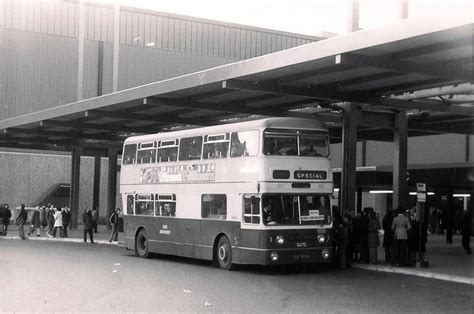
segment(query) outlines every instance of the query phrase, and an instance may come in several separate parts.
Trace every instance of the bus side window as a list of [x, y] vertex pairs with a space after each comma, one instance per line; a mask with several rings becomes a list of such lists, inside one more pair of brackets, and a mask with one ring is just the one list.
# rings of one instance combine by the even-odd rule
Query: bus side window
[[170, 195], [170, 194], [165, 195], [161, 194], [161, 195], [156, 194], [155, 199], [156, 200], [155, 205], [155, 216], [160, 216], [175, 217], [176, 215], [176, 195], [174, 194]]
[[135, 203], [135, 214], [137, 215], [141, 215], [152, 216], [154, 213], [154, 208], [153, 195], [147, 194], [138, 194]]
[[227, 216], [227, 202], [225, 194], [203, 194], [201, 198], [201, 217], [211, 219], [220, 219], [225, 220]]
[[201, 159], [202, 145], [202, 136], [200, 136], [196, 137], [184, 138], [180, 140], [179, 156], [179, 160], [197, 160]]

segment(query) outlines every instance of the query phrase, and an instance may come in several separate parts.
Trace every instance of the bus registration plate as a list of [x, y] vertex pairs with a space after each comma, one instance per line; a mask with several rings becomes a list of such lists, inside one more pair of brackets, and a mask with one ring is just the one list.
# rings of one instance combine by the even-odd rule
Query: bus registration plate
[[310, 255], [309, 254], [305, 254], [300, 253], [296, 254], [293, 254], [293, 260], [297, 261], [302, 260], [306, 260], [310, 259]]

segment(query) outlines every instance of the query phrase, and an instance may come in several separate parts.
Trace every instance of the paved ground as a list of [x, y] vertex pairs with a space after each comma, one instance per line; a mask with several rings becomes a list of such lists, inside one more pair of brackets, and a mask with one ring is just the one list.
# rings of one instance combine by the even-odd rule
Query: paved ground
[[471, 313], [474, 306], [474, 286], [408, 276], [352, 269], [342, 270], [325, 267], [290, 270], [283, 268], [274, 268], [251, 266], [241, 267], [236, 271], [225, 271], [215, 268], [208, 262], [156, 255], [149, 259], [139, 259], [121, 246], [64, 242], [8, 240], [0, 237], [0, 268], [3, 272], [0, 311], [79, 312], [91, 311], [98, 312], [158, 311], [165, 312], [248, 312], [252, 313], [291, 312], [301, 313], [354, 312], [382, 312]]
[[[453, 244], [447, 244], [444, 235], [429, 235], [428, 238], [426, 259], [430, 264], [429, 268], [405, 267], [392, 267], [383, 263], [384, 255], [383, 248], [379, 247], [378, 255], [379, 259], [378, 265], [358, 264], [354, 264], [353, 267], [363, 269], [383, 272], [405, 274], [454, 282], [474, 285], [474, 255], [466, 255], [463, 250], [461, 244], [461, 236], [457, 234], [453, 236]], [[83, 232], [80, 228], [79, 230], [69, 230], [69, 234], [70, 238], [65, 239], [61, 238], [47, 238], [43, 232], [39, 238], [31, 234], [30, 240], [70, 242], [83, 242]], [[116, 242], [109, 243], [110, 234], [110, 230], [101, 225], [99, 228], [99, 233], [94, 234], [94, 240], [100, 244], [115, 245], [119, 245], [123, 244], [123, 233], [119, 233], [118, 243]], [[17, 226], [12, 225], [7, 238], [12, 239], [18, 238]]]

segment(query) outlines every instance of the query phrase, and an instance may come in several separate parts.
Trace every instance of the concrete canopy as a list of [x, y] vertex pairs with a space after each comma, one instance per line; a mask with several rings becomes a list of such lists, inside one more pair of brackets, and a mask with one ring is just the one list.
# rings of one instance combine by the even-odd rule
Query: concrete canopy
[[473, 134], [474, 106], [474, 86], [472, 82], [473, 46], [473, 16], [468, 16], [435, 20], [401, 20], [381, 28], [364, 30], [263, 56], [125, 90], [56, 107], [46, 110], [0, 121], [0, 147], [27, 148], [54, 150], [69, 150], [73, 147], [82, 147], [86, 153], [107, 155], [107, 149], [120, 150], [123, 140], [130, 135], [162, 132], [176, 129], [226, 123], [264, 116], [284, 116], [313, 117], [328, 122], [332, 136], [337, 140], [341, 135], [341, 104], [347, 102], [356, 103], [361, 112], [357, 122], [359, 139], [392, 140], [395, 112], [407, 111], [409, 135], [448, 133]]

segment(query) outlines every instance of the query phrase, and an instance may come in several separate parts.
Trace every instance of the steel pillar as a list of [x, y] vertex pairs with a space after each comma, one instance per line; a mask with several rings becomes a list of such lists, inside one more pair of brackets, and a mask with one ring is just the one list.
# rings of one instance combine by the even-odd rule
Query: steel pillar
[[78, 31], [78, 62], [77, 83], [77, 100], [79, 101], [83, 99], [83, 90], [84, 68], [84, 62], [85, 28], [85, 0], [79, 0], [79, 10], [78, 19], [79, 17], [78, 26], [79, 30]]
[[357, 129], [357, 124], [359, 112], [355, 103], [344, 104], [344, 117], [342, 134], [343, 154], [343, 162], [341, 176], [341, 206], [340, 210], [343, 211], [349, 209], [355, 209], [356, 176]]
[[108, 217], [114, 212], [116, 204], [116, 196], [117, 188], [116, 190], [117, 180], [117, 164], [118, 152], [115, 150], [109, 150], [108, 155], [109, 159], [108, 170], [108, 186], [107, 201], [108, 199], [107, 206], [107, 222], [109, 229], [110, 227]]
[[118, 75], [119, 55], [120, 25], [120, 6], [117, 0], [113, 6], [114, 14], [114, 27], [113, 48], [113, 52], [112, 85], [112, 92], [118, 92]]
[[404, 112], [400, 112], [395, 115], [394, 141], [393, 142], [394, 146], [393, 165], [393, 184], [392, 205], [393, 209], [400, 207], [406, 207], [407, 203], [407, 143], [408, 127], [406, 113]]
[[93, 202], [92, 207], [93, 209], [97, 209], [99, 212], [100, 196], [100, 188], [101, 168], [101, 157], [99, 156], [95, 156], [94, 159], [94, 171], [93, 192]]
[[349, 9], [348, 24], [347, 29], [348, 33], [354, 32], [359, 30], [360, 29], [359, 22], [359, 0], [352, 0], [349, 4]]
[[71, 228], [76, 230], [78, 225], [79, 209], [79, 201], [80, 179], [80, 163], [81, 153], [79, 148], [74, 148], [72, 152], [71, 167], [71, 174], [70, 201], [69, 201], [71, 213]]

